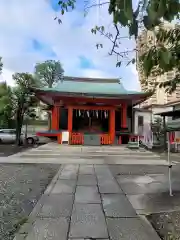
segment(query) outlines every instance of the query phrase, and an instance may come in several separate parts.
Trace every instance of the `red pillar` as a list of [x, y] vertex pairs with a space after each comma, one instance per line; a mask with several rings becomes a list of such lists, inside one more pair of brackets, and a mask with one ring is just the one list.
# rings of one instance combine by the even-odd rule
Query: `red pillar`
[[125, 103], [122, 104], [121, 119], [121, 127], [123, 128], [127, 128], [127, 104]]
[[72, 131], [73, 123], [72, 125], [73, 121], [73, 111], [72, 107], [68, 107], [68, 132], [71, 133]]
[[110, 116], [109, 121], [110, 119], [109, 124], [109, 133], [111, 137], [111, 144], [115, 143], [114, 142], [115, 136], [115, 109], [111, 109], [110, 112]]
[[59, 130], [59, 115], [60, 117], [59, 109], [60, 111], [59, 106], [54, 106], [52, 110], [52, 121], [51, 122], [52, 126], [52, 130]]

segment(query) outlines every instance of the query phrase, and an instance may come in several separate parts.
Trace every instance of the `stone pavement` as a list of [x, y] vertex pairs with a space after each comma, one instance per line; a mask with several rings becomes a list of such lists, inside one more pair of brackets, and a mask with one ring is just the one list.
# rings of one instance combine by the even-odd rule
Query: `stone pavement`
[[39, 148], [34, 148], [11, 156], [6, 158], [0, 157], [0, 162], [5, 163], [25, 163], [23, 162], [30, 163], [44, 163], [65, 164], [67, 163], [72, 164], [137, 164], [160, 165], [166, 165], [167, 161], [163, 160], [160, 156], [144, 149], [134, 150], [127, 149], [125, 145], [117, 146], [80, 146], [64, 145], [60, 145], [56, 143], [48, 143], [48, 144], [37, 147]]
[[159, 240], [159, 238], [151, 226], [144, 219], [139, 217], [130, 203], [122, 189], [120, 184], [116, 181], [107, 165], [83, 165], [63, 164], [55, 177], [34, 209], [30, 216], [28, 221], [21, 228], [15, 239], [20, 240], [24, 239], [29, 240], [85, 240], [96, 239], [103, 240], [153, 240]]

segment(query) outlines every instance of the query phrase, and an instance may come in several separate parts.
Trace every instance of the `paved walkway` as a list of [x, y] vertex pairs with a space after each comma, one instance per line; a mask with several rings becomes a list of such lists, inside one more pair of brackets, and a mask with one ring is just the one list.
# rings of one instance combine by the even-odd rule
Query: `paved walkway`
[[28, 222], [23, 225], [15, 239], [18, 240], [24, 239], [29, 240], [85, 240], [83, 239], [90, 240], [109, 240], [107, 239], [116, 240], [159, 240], [159, 238], [150, 225], [143, 219], [138, 216], [122, 190], [120, 185], [116, 181], [113, 176], [107, 165], [80, 165], [66, 164], [61, 166], [61, 168], [30, 215]]
[[6, 158], [0, 157], [0, 163], [42, 163], [67, 164], [65, 163], [74, 164], [137, 164], [158, 165], [166, 165], [167, 161], [163, 160], [160, 156], [144, 149], [135, 150], [131, 150], [122, 145], [123, 146], [77, 146], [61, 145], [54, 143], [48, 143], [50, 144], [43, 145], [37, 148], [34, 148], [11, 156]]

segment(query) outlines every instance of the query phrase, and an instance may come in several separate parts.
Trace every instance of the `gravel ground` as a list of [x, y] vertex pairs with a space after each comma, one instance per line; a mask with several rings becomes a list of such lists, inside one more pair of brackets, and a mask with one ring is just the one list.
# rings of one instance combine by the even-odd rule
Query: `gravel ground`
[[[30, 145], [26, 145], [18, 146], [14, 144], [0, 144], [0, 157], [7, 157], [11, 155], [16, 154], [16, 153], [24, 151], [28, 149], [34, 148], [37, 146]], [[38, 143], [37, 147], [38, 146], [44, 144], [42, 143]]]
[[148, 216], [147, 217], [150, 222], [159, 235], [161, 239], [166, 240], [179, 240], [180, 238], [180, 211], [174, 211], [176, 212], [166, 213], [162, 213], [152, 214]]
[[26, 146], [17, 146], [14, 144], [0, 144], [0, 157], [5, 157], [9, 156], [13, 154], [15, 154], [21, 151], [23, 151], [29, 148]]
[[5, 240], [9, 240], [13, 239], [15, 232], [19, 229], [17, 228], [27, 220], [28, 216], [51, 180], [59, 169], [59, 165], [41, 164], [0, 164], [0, 239]]

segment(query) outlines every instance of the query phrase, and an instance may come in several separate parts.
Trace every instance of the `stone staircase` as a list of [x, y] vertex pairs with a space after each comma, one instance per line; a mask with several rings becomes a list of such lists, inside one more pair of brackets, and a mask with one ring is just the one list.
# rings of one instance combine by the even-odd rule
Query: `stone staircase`
[[48, 144], [37, 147], [39, 148], [34, 148], [25, 152], [19, 153], [11, 156], [11, 162], [34, 163], [57, 163], [62, 164], [66, 163], [71, 164], [69, 163], [76, 164], [154, 164], [163, 165], [166, 163], [159, 156], [142, 148], [138, 149], [132, 149], [134, 150], [129, 149], [125, 146], [79, 146], [65, 145], [61, 145], [54, 143], [48, 143]]

